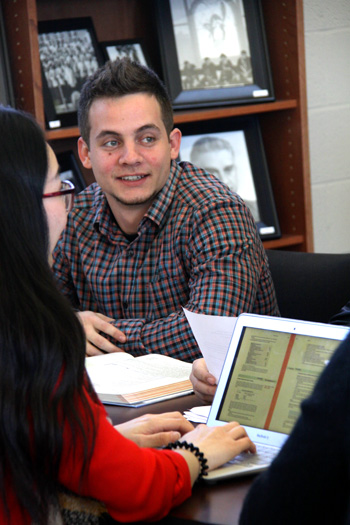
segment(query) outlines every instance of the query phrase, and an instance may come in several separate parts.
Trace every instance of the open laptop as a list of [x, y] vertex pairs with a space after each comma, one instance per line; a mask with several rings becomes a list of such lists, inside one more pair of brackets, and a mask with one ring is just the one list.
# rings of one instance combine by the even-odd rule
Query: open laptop
[[267, 468], [286, 440], [300, 413], [300, 405], [311, 393], [318, 377], [330, 359], [332, 354], [349, 332], [350, 328], [341, 326], [250, 314], [241, 314], [237, 319], [207, 422], [208, 426], [222, 425], [230, 421], [238, 421], [246, 430], [249, 436], [259, 449], [257, 454], [243, 453], [222, 467], [210, 472], [204, 479], [208, 482], [228, 477], [261, 471]]

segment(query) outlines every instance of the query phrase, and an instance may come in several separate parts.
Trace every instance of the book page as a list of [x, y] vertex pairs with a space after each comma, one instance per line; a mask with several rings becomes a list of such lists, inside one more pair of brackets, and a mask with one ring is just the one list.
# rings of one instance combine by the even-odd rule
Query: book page
[[135, 370], [141, 370], [145, 373], [149, 373], [153, 377], [159, 376], [160, 377], [165, 377], [169, 379], [177, 379], [181, 380], [188, 379], [192, 368], [192, 364], [166, 356], [158, 354], [148, 354], [136, 358], [132, 368]]
[[87, 362], [86, 369], [97, 393], [118, 395], [123, 394], [127, 394], [174, 383], [189, 379], [192, 365], [169, 357], [155, 354], [149, 354], [139, 357], [123, 358], [119, 358], [120, 353], [114, 353], [103, 356], [96, 356], [98, 360], [91, 362], [90, 360], [95, 358], [87, 358]]
[[131, 360], [135, 359], [133, 355], [125, 352], [114, 352], [112, 353], [108, 353], [101, 355], [86, 357], [85, 362], [86, 369], [98, 366], [104, 366], [110, 364], [114, 364], [118, 362], [122, 362], [127, 360]]

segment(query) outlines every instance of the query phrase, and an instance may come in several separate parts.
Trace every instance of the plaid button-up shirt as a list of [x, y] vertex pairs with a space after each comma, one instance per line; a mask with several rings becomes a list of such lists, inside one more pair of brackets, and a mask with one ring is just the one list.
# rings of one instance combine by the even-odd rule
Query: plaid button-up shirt
[[131, 241], [127, 239], [116, 223], [103, 193], [95, 182], [76, 197], [74, 209], [69, 215], [66, 229], [56, 247], [54, 269], [61, 289], [76, 309], [99, 312], [115, 319], [115, 326], [125, 333], [127, 340], [125, 344], [118, 343], [124, 350], [136, 356], [150, 352], [159, 353], [189, 361], [201, 356], [199, 350], [181, 307], [197, 312], [214, 315], [236, 316], [243, 312], [252, 312], [269, 315], [278, 315], [278, 307], [265, 253], [251, 213], [241, 199], [213, 176], [189, 164], [172, 162], [169, 178], [143, 218], [138, 228], [137, 237]]

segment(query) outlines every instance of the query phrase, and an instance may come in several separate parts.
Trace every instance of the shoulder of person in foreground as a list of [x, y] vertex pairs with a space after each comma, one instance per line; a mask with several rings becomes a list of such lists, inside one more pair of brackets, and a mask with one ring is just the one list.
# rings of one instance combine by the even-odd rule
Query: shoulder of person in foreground
[[350, 439], [350, 338], [348, 337], [338, 348], [320, 377], [310, 397], [303, 402], [301, 414], [289, 438], [269, 469], [258, 477], [250, 490], [244, 503], [240, 521], [241, 525], [261, 524], [262, 517], [270, 525], [293, 525], [297, 523], [349, 523], [350, 463], [349, 443]]
[[350, 325], [350, 301], [348, 301], [341, 309], [339, 312], [332, 316], [332, 317], [329, 321], [330, 324], [334, 324], [348, 326]]

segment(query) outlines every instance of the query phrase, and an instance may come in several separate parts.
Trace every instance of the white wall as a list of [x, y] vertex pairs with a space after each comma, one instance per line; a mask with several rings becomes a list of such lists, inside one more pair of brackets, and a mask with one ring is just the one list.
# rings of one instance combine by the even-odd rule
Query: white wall
[[314, 252], [350, 252], [350, 0], [304, 0], [304, 13], [308, 109], [312, 198], [314, 237]]

